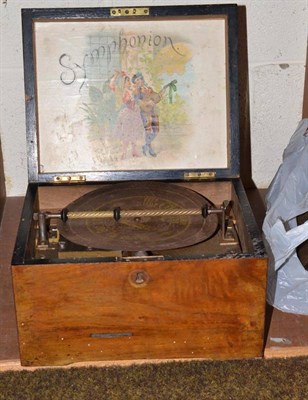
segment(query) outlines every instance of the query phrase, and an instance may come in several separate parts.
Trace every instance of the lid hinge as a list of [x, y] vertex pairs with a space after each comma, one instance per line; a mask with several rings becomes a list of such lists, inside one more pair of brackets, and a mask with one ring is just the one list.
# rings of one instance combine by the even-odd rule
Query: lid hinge
[[203, 172], [188, 172], [184, 173], [184, 180], [188, 181], [195, 180], [214, 180], [216, 177], [216, 172], [212, 171], [205, 171], [207, 172], [201, 171]]
[[86, 182], [86, 176], [82, 175], [78, 175], [76, 176], [57, 176], [53, 177], [53, 182], [56, 183], [60, 184], [67, 183], [79, 183]]

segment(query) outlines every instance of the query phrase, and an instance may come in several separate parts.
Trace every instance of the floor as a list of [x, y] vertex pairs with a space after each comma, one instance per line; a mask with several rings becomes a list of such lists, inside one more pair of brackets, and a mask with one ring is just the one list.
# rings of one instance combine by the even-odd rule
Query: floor
[[[3, 218], [0, 230], [0, 370], [18, 370], [22, 368], [20, 364], [18, 346], [17, 331], [14, 308], [14, 302], [10, 269], [11, 260], [23, 202], [23, 197], [12, 197], [7, 199], [4, 210]], [[268, 306], [267, 321], [267, 326], [264, 356], [266, 358], [281, 357], [289, 357], [303, 355], [308, 355], [308, 316], [303, 316], [281, 312]], [[256, 219], [261, 227], [265, 210], [263, 198], [264, 198], [264, 191], [250, 190], [248, 196]], [[108, 363], [99, 363], [99, 365], [108, 365]]]

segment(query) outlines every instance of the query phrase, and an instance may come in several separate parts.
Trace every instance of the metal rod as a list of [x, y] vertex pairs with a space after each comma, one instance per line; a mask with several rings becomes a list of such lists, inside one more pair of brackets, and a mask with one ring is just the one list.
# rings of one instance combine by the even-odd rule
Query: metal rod
[[[164, 216], [179, 216], [198, 215], [202, 215], [202, 209], [181, 209], [165, 210], [150, 209], [146, 210], [121, 210], [120, 212], [121, 218], [151, 217]], [[67, 213], [67, 219], [77, 219], [100, 218], [114, 218], [114, 210], [107, 211], [71, 211]]]
[[200, 208], [180, 209], [164, 209], [122, 210], [118, 207], [112, 210], [88, 211], [71, 211], [64, 209], [59, 213], [52, 213], [48, 212], [44, 213], [45, 219], [60, 218], [65, 222], [68, 219], [90, 219], [109, 218], [113, 218], [117, 221], [121, 218], [133, 218], [148, 217], [171, 216], [185, 216], [202, 215], [205, 219], [210, 214], [222, 214], [222, 224], [223, 232], [225, 229], [225, 215], [226, 207], [224, 203], [223, 203], [220, 208], [216, 208], [206, 205]]
[[44, 245], [48, 243], [48, 239], [46, 223], [45, 213], [39, 212], [41, 213], [38, 213], [39, 234], [39, 243], [40, 245]]

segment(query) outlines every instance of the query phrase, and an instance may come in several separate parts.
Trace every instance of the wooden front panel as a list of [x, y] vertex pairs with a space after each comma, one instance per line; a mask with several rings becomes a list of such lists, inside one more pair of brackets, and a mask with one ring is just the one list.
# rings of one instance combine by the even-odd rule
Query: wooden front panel
[[[61, 365], [83, 361], [138, 359], [208, 358], [222, 359], [256, 357], [262, 355], [265, 302], [266, 259], [225, 259], [218, 260], [106, 263], [25, 266], [13, 266], [13, 276], [19, 335], [21, 361], [23, 365]], [[135, 283], [136, 271], [143, 272], [136, 281], [146, 278], [144, 283]]]

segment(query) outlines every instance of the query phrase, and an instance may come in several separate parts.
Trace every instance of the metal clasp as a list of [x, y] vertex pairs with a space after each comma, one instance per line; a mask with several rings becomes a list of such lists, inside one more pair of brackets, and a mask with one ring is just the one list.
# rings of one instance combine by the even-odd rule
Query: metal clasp
[[184, 180], [188, 181], [193, 180], [214, 180], [216, 177], [216, 172], [214, 171], [202, 171], [198, 172], [190, 172], [184, 173]]
[[86, 177], [83, 175], [78, 175], [76, 176], [57, 176], [53, 177], [53, 182], [56, 183], [60, 184], [63, 183], [81, 183], [86, 181]]
[[114, 17], [118, 17], [137, 16], [148, 16], [150, 11], [148, 7], [133, 7], [129, 8], [111, 8], [110, 11], [110, 15]]

